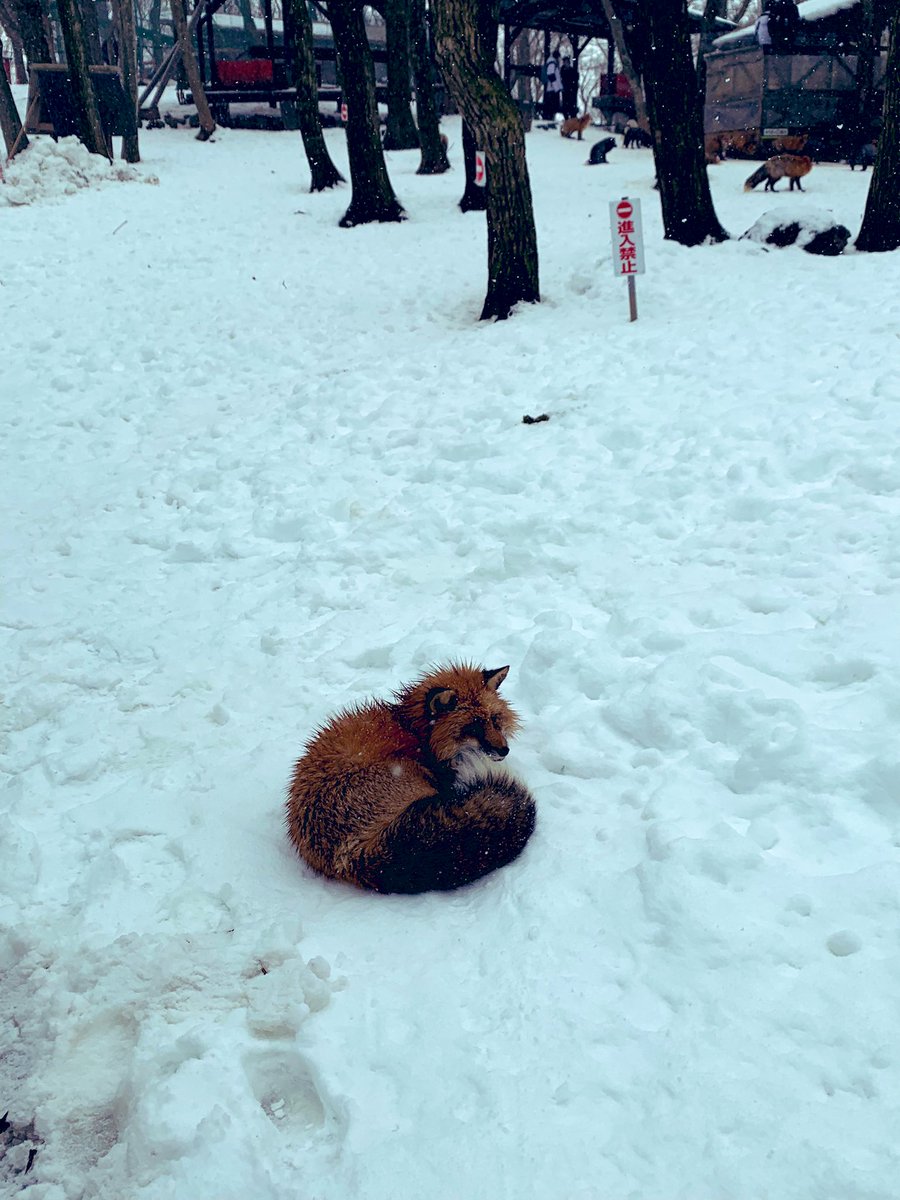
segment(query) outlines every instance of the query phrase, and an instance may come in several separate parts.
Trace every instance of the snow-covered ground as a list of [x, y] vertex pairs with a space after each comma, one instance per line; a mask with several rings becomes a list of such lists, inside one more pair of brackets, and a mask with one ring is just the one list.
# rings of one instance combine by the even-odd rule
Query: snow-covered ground
[[[413, 152], [387, 156], [406, 223], [339, 230], [350, 188], [311, 197], [299, 135], [226, 131], [204, 146], [185, 129], [144, 132], [142, 183], [115, 181], [0, 209], [4, 777], [0, 847], [0, 1115], [9, 1107], [0, 1191], [39, 1200], [890, 1200], [898, 1194], [900, 927], [900, 607], [900, 254], [824, 259], [738, 240], [692, 251], [662, 241], [650, 152], [614, 150], [606, 167], [585, 168], [588, 146], [536, 130], [528, 135], [545, 301], [495, 325], [476, 321], [487, 283], [484, 217], [456, 210], [462, 186], [459, 127], [448, 120], [453, 173], [421, 179]], [[520, 860], [464, 891], [408, 898], [368, 895], [314, 876], [293, 854], [282, 830], [282, 799], [293, 762], [315, 725], [344, 704], [389, 692], [433, 661], [457, 656], [512, 669], [503, 690], [524, 718], [511, 760], [539, 801], [538, 829]], [[718, 215], [735, 236], [770, 209], [828, 208], [856, 234], [870, 175], [823, 164], [804, 181], [808, 194], [743, 193], [748, 163], [710, 169]], [[608, 202], [625, 194], [643, 200], [647, 266], [634, 325], [610, 259]], [[331, 130], [329, 148], [345, 164], [343, 132]]]

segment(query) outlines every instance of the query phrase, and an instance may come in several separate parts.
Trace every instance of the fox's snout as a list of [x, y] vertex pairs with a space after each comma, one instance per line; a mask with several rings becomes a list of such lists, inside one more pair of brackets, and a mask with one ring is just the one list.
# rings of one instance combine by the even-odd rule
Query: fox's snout
[[504, 736], [498, 731], [494, 729], [477, 729], [471, 730], [471, 735], [476, 742], [480, 751], [488, 757], [496, 761], [505, 758], [509, 752], [509, 746]]

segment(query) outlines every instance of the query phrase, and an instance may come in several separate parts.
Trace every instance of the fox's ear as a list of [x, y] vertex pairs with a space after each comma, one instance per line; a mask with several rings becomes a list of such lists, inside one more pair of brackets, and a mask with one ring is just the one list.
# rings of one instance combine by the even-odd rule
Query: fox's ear
[[487, 670], [483, 670], [483, 682], [486, 689], [490, 691], [496, 691], [506, 678], [510, 669], [508, 665], [497, 669]]
[[427, 694], [425, 700], [425, 708], [429, 717], [436, 718], [452, 711], [457, 707], [458, 699], [456, 692], [449, 688], [431, 688]]

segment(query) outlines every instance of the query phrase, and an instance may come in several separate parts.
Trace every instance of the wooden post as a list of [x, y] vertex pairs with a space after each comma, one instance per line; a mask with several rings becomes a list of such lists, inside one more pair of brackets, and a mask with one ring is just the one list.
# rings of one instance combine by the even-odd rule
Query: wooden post
[[197, 110], [200, 124], [199, 140], [204, 141], [209, 139], [215, 131], [216, 125], [209, 108], [192, 43], [190, 30], [185, 11], [184, 0], [170, 0], [170, 6], [176, 37], [176, 42], [184, 65], [194, 104]]
[[638, 316], [636, 294], [636, 283], [633, 275], [629, 275], [627, 281], [629, 305], [630, 321], [633, 322], [637, 320]]
[[122, 158], [129, 163], [140, 162], [138, 130], [138, 111], [137, 102], [138, 84], [136, 35], [134, 13], [134, 0], [112, 0], [114, 20], [118, 32], [119, 48], [119, 67], [128, 107], [128, 128], [122, 138]]
[[0, 66], [0, 132], [3, 136], [7, 154], [11, 157], [15, 148], [24, 149], [28, 144], [28, 140], [24, 133], [12, 92], [1, 64]]

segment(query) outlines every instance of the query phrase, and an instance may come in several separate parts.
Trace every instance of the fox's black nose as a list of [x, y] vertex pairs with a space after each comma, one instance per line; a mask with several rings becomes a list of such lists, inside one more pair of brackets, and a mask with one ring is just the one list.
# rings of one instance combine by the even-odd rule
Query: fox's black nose
[[492, 748], [491, 755], [498, 759], [505, 758], [509, 752], [509, 747], [502, 747], [500, 748]]

